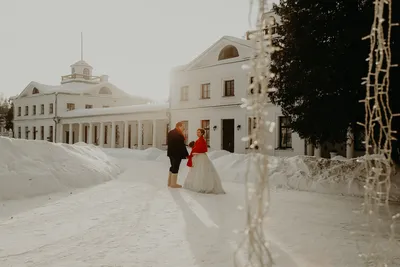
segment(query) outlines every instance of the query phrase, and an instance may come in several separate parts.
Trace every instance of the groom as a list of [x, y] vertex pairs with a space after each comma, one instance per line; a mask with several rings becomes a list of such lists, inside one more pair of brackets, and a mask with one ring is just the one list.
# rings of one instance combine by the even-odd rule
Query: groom
[[185, 138], [183, 133], [184, 129], [182, 122], [177, 122], [175, 129], [171, 130], [168, 134], [167, 139], [167, 156], [169, 157], [171, 166], [169, 170], [168, 183], [168, 187], [175, 188], [181, 188], [182, 186], [177, 183], [177, 178], [180, 166], [182, 159], [186, 159], [189, 155], [185, 144]]

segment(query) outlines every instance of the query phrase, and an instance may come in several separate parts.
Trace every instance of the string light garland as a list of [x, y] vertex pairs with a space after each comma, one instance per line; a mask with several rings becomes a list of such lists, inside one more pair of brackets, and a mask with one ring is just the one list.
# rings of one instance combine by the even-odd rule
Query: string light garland
[[[392, 22], [392, 0], [375, 0], [374, 18], [370, 35], [363, 38], [370, 41], [370, 53], [368, 59], [369, 66], [368, 76], [362, 80], [366, 87], [366, 99], [359, 101], [365, 103], [365, 123], [360, 123], [365, 129], [365, 135], [366, 153], [365, 162], [367, 173], [365, 184], [364, 202], [362, 207], [367, 219], [367, 224], [370, 234], [370, 241], [366, 252], [358, 255], [363, 258], [367, 266], [382, 267], [389, 266], [394, 249], [398, 249], [399, 245], [395, 238], [395, 221], [400, 218], [400, 214], [392, 215], [389, 206], [392, 170], [391, 153], [393, 136], [394, 132], [391, 127], [393, 118], [399, 114], [392, 114], [389, 104], [389, 96], [390, 68], [398, 66], [391, 63], [391, 53], [390, 42], [392, 28], [399, 25]], [[268, 92], [272, 92], [277, 89], [269, 88], [269, 79], [274, 75], [270, 71], [271, 54], [279, 49], [272, 44], [272, 22], [266, 21], [265, 16], [268, 0], [258, 0], [257, 30], [251, 33], [250, 38], [253, 42], [255, 48], [255, 52], [251, 60], [250, 73], [254, 78], [248, 89], [252, 93], [248, 99], [243, 99], [243, 107], [251, 111], [256, 123], [249, 136], [242, 140], [246, 142], [251, 141], [250, 147], [251, 151], [246, 176], [246, 192], [247, 224], [244, 234], [244, 238], [235, 254], [235, 266], [271, 267], [274, 263], [265, 236], [265, 219], [269, 210], [270, 196], [267, 149], [266, 134], [274, 130], [275, 125], [267, 119]], [[242, 253], [247, 256], [245, 265], [240, 261]], [[250, 0], [250, 7], [253, 7], [254, 0]], [[387, 8], [387, 20], [383, 17]], [[386, 38], [384, 22], [387, 23]], [[260, 86], [261, 90], [255, 90]], [[375, 134], [378, 126], [378, 134]]]
[[363, 79], [363, 83], [366, 87], [366, 99], [359, 101], [365, 104], [365, 123], [358, 123], [365, 128], [365, 140], [366, 154], [365, 161], [367, 176], [364, 188], [364, 201], [362, 205], [362, 210], [366, 215], [368, 229], [370, 234], [368, 247], [365, 252], [360, 254], [367, 266], [382, 267], [389, 266], [394, 250], [398, 250], [398, 255], [400, 254], [399, 245], [395, 238], [395, 223], [400, 214], [392, 215], [390, 209], [389, 202], [391, 185], [392, 167], [391, 155], [393, 138], [392, 119], [400, 114], [392, 114], [389, 103], [390, 69], [398, 66], [391, 63], [391, 32], [393, 27], [399, 25], [392, 22], [392, 0], [374, 0], [374, 17], [370, 34], [362, 39], [370, 41], [370, 51], [367, 59], [368, 63], [368, 75]]
[[[246, 262], [244, 266], [259, 267], [270, 267], [274, 264], [264, 232], [265, 226], [265, 219], [269, 211], [270, 197], [270, 192], [268, 172], [268, 161], [267, 150], [272, 148], [267, 145], [266, 133], [273, 131], [275, 126], [274, 122], [268, 121], [266, 109], [269, 104], [268, 92], [274, 92], [274, 88], [269, 88], [269, 81], [273, 74], [270, 72], [271, 54], [279, 48], [272, 45], [273, 21], [267, 20], [264, 16], [266, 12], [268, 1], [260, 0], [258, 1], [257, 26], [256, 30], [250, 33], [249, 38], [253, 41], [254, 53], [251, 59], [251, 65], [244, 68], [249, 70], [249, 74], [254, 78], [248, 89], [249, 95], [248, 99], [243, 99], [243, 103], [242, 107], [247, 109], [251, 114], [255, 124], [249, 136], [243, 139], [246, 143], [251, 141], [250, 148], [251, 152], [246, 174], [246, 201], [247, 215], [246, 228], [244, 232], [244, 238], [235, 254], [235, 266], [243, 266], [240, 255], [246, 254]], [[251, 8], [254, 0], [250, 0]]]

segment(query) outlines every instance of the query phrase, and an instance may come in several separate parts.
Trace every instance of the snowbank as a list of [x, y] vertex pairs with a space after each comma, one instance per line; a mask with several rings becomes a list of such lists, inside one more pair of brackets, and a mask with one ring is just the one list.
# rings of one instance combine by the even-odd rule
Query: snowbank
[[92, 145], [79, 144], [75, 145], [60, 144], [56, 144], [45, 141], [37, 141], [17, 139], [12, 139], [0, 137], [0, 200], [6, 200], [31, 197], [41, 195], [65, 191], [76, 188], [83, 188], [102, 183], [112, 179], [118, 175], [120, 171], [119, 167], [114, 163], [110, 159], [105, 153], [98, 148]]
[[[364, 192], [363, 188], [366, 175], [366, 171], [364, 163], [365, 157], [351, 159], [349, 160], [342, 157], [341, 158], [327, 159], [304, 156], [299, 156], [284, 158], [269, 156], [269, 173], [271, 186], [275, 188], [284, 188], [305, 191], [309, 191], [332, 194], [339, 194], [357, 196], [363, 196]], [[223, 179], [234, 182], [244, 183], [247, 169], [250, 163], [252, 164], [249, 177], [251, 179], [255, 177], [257, 164], [250, 160], [252, 155], [227, 154], [227, 155], [216, 158], [213, 162]], [[400, 182], [397, 178], [393, 180], [391, 194], [393, 200], [400, 200]]]
[[[332, 159], [327, 159], [304, 156], [287, 157], [289, 158], [269, 156], [268, 158], [270, 183], [273, 188], [283, 188], [302, 191], [309, 191], [328, 194], [358, 196], [363, 196], [364, 192], [364, 184], [366, 173], [364, 162], [364, 157], [349, 160], [343, 157], [338, 156]], [[235, 154], [220, 150], [214, 150], [207, 153], [209, 157], [212, 161], [220, 174], [222, 180], [239, 183], [245, 183], [247, 169], [251, 163], [248, 179], [251, 183], [256, 177], [257, 162], [252, 161], [250, 154]], [[169, 165], [169, 160], [165, 151], [154, 148], [150, 148], [145, 150], [119, 149], [104, 149], [108, 155], [130, 160], [159, 161]], [[392, 182], [392, 190], [391, 195], [394, 200], [400, 200], [400, 178], [396, 178], [396, 182]], [[183, 161], [181, 167], [181, 173], [184, 177], [187, 171], [185, 162]], [[262, 159], [262, 155], [254, 155], [260, 159]]]

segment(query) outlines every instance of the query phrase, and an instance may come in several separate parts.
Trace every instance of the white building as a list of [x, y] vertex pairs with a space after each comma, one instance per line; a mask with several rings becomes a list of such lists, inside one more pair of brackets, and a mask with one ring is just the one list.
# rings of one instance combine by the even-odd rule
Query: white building
[[[241, 138], [248, 136], [254, 126], [254, 120], [246, 109], [239, 107], [242, 103], [241, 99], [249, 96], [248, 86], [252, 79], [247, 72], [242, 69], [243, 64], [250, 64], [250, 58], [253, 51], [251, 41], [228, 36], [224, 36], [191, 62], [186, 65], [175, 68], [171, 73], [170, 90], [170, 109], [172, 126], [179, 121], [183, 121], [187, 129], [185, 133], [189, 142], [196, 139], [196, 130], [201, 127], [206, 129], [206, 138], [211, 149], [221, 149], [237, 153], [247, 153], [250, 143], [244, 143]], [[286, 118], [282, 116], [281, 109], [271, 103], [267, 109], [269, 116], [269, 121], [275, 122], [277, 126], [274, 132], [270, 134], [268, 139], [271, 149], [270, 155], [285, 156], [302, 155], [306, 154], [305, 142], [302, 140], [285, 125]]]
[[14, 137], [33, 140], [45, 140], [68, 143], [84, 142], [106, 147], [132, 147], [144, 148], [151, 146], [162, 147], [165, 143], [166, 129], [168, 122], [167, 111], [168, 105], [147, 104], [152, 100], [129, 95], [108, 81], [108, 76], [92, 76], [93, 68], [82, 59], [71, 66], [71, 74], [61, 77], [61, 84], [54, 86], [46, 85], [35, 82], [31, 82], [18, 96], [13, 99], [14, 107]]

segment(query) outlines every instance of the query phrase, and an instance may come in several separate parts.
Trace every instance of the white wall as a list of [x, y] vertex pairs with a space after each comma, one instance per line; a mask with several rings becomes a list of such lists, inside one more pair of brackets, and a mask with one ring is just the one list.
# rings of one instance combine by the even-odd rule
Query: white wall
[[137, 103], [131, 99], [127, 98], [113, 98], [110, 96], [97, 96], [81, 95], [77, 95], [59, 94], [57, 102], [58, 112], [58, 116], [62, 116], [63, 113], [67, 111], [67, 103], [75, 103], [75, 109], [85, 109], [85, 105], [93, 105], [93, 108], [103, 108], [103, 106], [113, 107], [129, 105], [144, 103], [137, 100]]
[[[210, 148], [213, 149], [218, 150], [222, 149], [222, 119], [234, 119], [234, 148], [236, 153], [245, 153], [246, 144], [242, 140], [243, 137], [247, 136], [247, 131], [246, 112], [241, 107], [236, 105], [237, 106], [219, 107], [196, 108], [181, 110], [171, 110], [171, 117], [172, 129], [176, 123], [180, 121], [188, 121], [188, 143], [197, 139], [196, 133], [197, 129], [201, 127], [201, 120], [210, 120]], [[241, 126], [240, 130], [236, 130], [238, 125]], [[215, 131], [213, 126], [217, 126]]]
[[[242, 138], [249, 135], [249, 119], [252, 115], [249, 111], [240, 107], [242, 98], [248, 98], [249, 74], [241, 68], [245, 64], [250, 64], [248, 59], [241, 59], [236, 58], [225, 60], [220, 62], [216, 61], [219, 52], [227, 43], [222, 42], [216, 49], [211, 51], [208, 57], [191, 70], [185, 70], [182, 68], [171, 73], [170, 87], [171, 129], [179, 121], [188, 121], [188, 141], [196, 140], [196, 131], [201, 125], [201, 120], [210, 120], [210, 145], [211, 149], [222, 149], [222, 119], [234, 119], [235, 153], [247, 153], [250, 142], [243, 142]], [[269, 155], [284, 156], [305, 155], [305, 147], [304, 140], [301, 140], [297, 134], [292, 134], [292, 148], [286, 149], [279, 149], [279, 116], [282, 116], [281, 109], [272, 104], [267, 108], [268, 114], [268, 120], [275, 123], [276, 126], [273, 132], [267, 134], [268, 144], [271, 148]], [[224, 80], [235, 80], [235, 96], [231, 97], [223, 97]], [[201, 99], [201, 84], [210, 83], [211, 99]], [[188, 101], [181, 101], [181, 87], [189, 85]], [[237, 46], [240, 56], [248, 50], [240, 50], [241, 45]], [[236, 130], [238, 125], [241, 126], [240, 130]], [[214, 125], [218, 128], [214, 131], [213, 129]]]
[[[247, 97], [248, 76], [246, 72], [242, 70], [242, 65], [248, 61], [242, 61], [228, 64], [219, 65], [207, 68], [193, 70], [191, 71], [178, 72], [171, 75], [170, 89], [171, 109], [182, 109], [200, 107], [208, 107], [241, 103], [241, 98]], [[224, 97], [223, 92], [224, 80], [235, 79], [235, 96], [231, 97]], [[211, 96], [210, 99], [200, 99], [201, 93], [201, 84], [205, 83], [210, 83], [211, 86], [210, 91]], [[189, 86], [189, 96], [188, 101], [180, 101], [180, 89], [184, 86]]]
[[[28, 136], [29, 141], [34, 139], [33, 128], [34, 127], [36, 127], [36, 136], [35, 140], [43, 140], [47, 140], [47, 138], [51, 136], [50, 131], [50, 126], [53, 126], [53, 135], [54, 137], [55, 122], [51, 119], [37, 119], [33, 120], [24, 120], [14, 121], [14, 138], [18, 138], [19, 127], [21, 127], [21, 139], [26, 139], [25, 132], [27, 126], [29, 131]], [[41, 126], [44, 126], [44, 138], [42, 139], [41, 136]]]
[[272, 148], [268, 152], [269, 155], [277, 156], [281, 156], [288, 157], [298, 155], [306, 155], [305, 141], [299, 137], [298, 133], [292, 133], [291, 138], [292, 136], [292, 147], [283, 149], [280, 146], [279, 141], [280, 131], [279, 127], [280, 123], [280, 119], [283, 115], [280, 107], [276, 106], [271, 103], [271, 105], [267, 107], [267, 113], [268, 111], [267, 120], [275, 124], [272, 132], [267, 132], [267, 146], [270, 146]]

